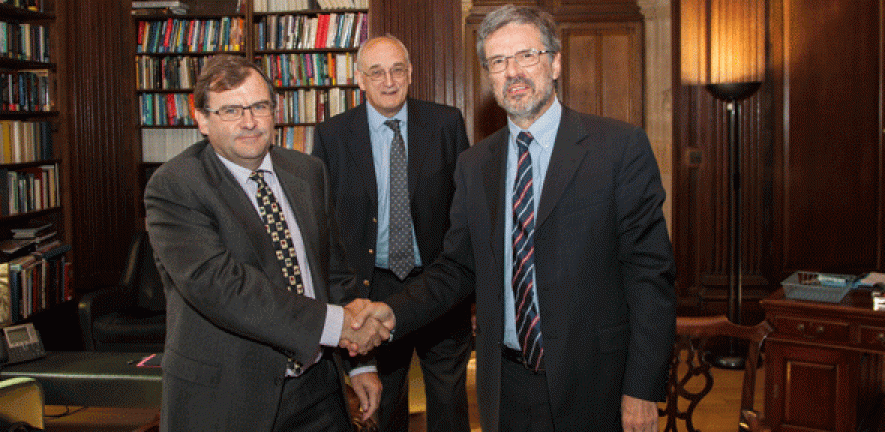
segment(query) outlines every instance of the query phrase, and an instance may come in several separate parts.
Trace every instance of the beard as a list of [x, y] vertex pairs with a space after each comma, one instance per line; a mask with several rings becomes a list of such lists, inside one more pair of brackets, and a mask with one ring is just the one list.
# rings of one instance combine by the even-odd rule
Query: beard
[[[553, 87], [551, 81], [539, 88], [534, 81], [526, 77], [514, 77], [507, 80], [502, 87], [501, 91], [495, 93], [495, 97], [498, 103], [508, 114], [514, 121], [521, 120], [535, 120], [539, 115], [542, 108], [549, 103], [553, 96]], [[519, 99], [515, 99], [507, 97], [507, 89], [516, 84], [522, 84], [532, 91]]]

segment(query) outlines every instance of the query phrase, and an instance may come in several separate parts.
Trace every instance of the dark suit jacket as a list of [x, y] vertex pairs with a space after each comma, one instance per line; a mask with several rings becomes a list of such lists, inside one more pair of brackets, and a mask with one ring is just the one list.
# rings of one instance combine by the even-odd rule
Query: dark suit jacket
[[[320, 160], [294, 151], [273, 147], [271, 153], [274, 169], [292, 207], [305, 244], [316, 300], [289, 293], [270, 239], [259, 216], [240, 186], [204, 139], [161, 166], [147, 184], [145, 195], [147, 227], [167, 297], [167, 335], [162, 367], [164, 375], [162, 410], [164, 431], [246, 431], [271, 430], [288, 356], [306, 366], [314, 362], [326, 314], [326, 302], [341, 303], [346, 289], [352, 288], [352, 277], [345, 265], [332, 220], [327, 175]], [[328, 382], [323, 391], [341, 390]]]
[[[657, 165], [647, 138], [640, 128], [613, 120], [583, 114], [564, 108], [536, 217], [535, 262], [545, 354], [544, 359], [552, 413], [558, 431], [619, 431], [621, 394], [654, 401], [663, 401], [675, 326], [674, 261], [661, 207], [665, 197]], [[499, 428], [500, 394], [501, 343], [503, 339], [504, 223], [505, 172], [508, 131], [505, 127], [461, 155], [455, 175], [456, 189], [451, 211], [451, 224], [441, 258], [425, 270], [418, 283], [388, 299], [397, 319], [396, 336], [407, 333], [470, 292], [456, 282], [475, 273], [477, 312], [477, 389], [483, 431], [496, 432]]]
[[[368, 123], [367, 110], [365, 103], [330, 119], [316, 127], [313, 154], [325, 162], [331, 175], [331, 184], [336, 216], [343, 235], [347, 258], [357, 275], [362, 296], [376, 300], [384, 300], [391, 292], [370, 292], [369, 284], [375, 264], [375, 251], [378, 228], [377, 218], [378, 198], [374, 163]], [[458, 155], [469, 146], [462, 116], [458, 108], [412, 99], [408, 99], [408, 173], [410, 204], [415, 233], [423, 263], [428, 264], [439, 255], [445, 233], [449, 226], [448, 212], [454, 190], [453, 174]]]

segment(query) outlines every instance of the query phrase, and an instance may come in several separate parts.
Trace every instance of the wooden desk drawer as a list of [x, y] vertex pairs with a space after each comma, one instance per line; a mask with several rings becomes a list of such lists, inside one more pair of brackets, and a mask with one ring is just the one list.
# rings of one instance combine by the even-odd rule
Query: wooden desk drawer
[[869, 326], [860, 325], [860, 348], [876, 350], [880, 351], [885, 350], [885, 328], [881, 327]]
[[828, 342], [843, 344], [847, 344], [849, 339], [850, 332], [849, 323], [789, 318], [783, 317], [772, 317], [771, 322], [775, 329], [775, 333], [781, 337], [788, 337], [805, 342], [809, 341]]

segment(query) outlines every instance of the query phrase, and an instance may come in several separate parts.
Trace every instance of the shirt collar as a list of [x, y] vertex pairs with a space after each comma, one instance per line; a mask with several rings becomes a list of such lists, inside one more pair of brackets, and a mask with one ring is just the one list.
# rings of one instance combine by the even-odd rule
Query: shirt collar
[[[550, 107], [529, 127], [528, 132], [532, 134], [535, 142], [545, 149], [552, 147], [555, 141], [562, 114], [562, 106], [554, 94], [554, 100]], [[511, 138], [510, 141], [515, 143], [515, 137], [524, 130], [517, 126], [508, 116], [507, 123]]]
[[[234, 176], [240, 184], [247, 184], [247, 180], [248, 180], [253, 171], [239, 165], [215, 153], [219, 159], [228, 169]], [[259, 166], [258, 170], [268, 172], [275, 175], [269, 151], [264, 157], [260, 166]]]
[[391, 118], [386, 117], [379, 113], [370, 103], [366, 103], [369, 127], [374, 130], [384, 130], [380, 128], [389, 128], [383, 123], [386, 121], [392, 119], [400, 120], [400, 129], [404, 131], [407, 123], [407, 108], [408, 102], [406, 101], [401, 109]]

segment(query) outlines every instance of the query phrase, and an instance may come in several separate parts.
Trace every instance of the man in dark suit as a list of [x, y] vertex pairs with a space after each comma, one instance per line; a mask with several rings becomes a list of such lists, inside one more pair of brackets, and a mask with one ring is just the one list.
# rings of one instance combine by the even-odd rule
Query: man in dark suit
[[[331, 193], [338, 223], [342, 230], [347, 259], [357, 273], [361, 297], [382, 301], [420, 274], [423, 263], [429, 263], [439, 255], [448, 225], [448, 212], [454, 190], [453, 173], [458, 154], [469, 146], [461, 112], [453, 107], [406, 98], [412, 70], [407, 50], [399, 40], [389, 35], [367, 40], [357, 54], [357, 81], [368, 102], [330, 119], [316, 127], [313, 154], [326, 162], [330, 175]], [[408, 373], [413, 354], [417, 352], [424, 374], [427, 414], [427, 430], [431, 432], [470, 431], [466, 392], [466, 368], [470, 354], [470, 301], [464, 301], [420, 331], [398, 341], [378, 348], [375, 357], [383, 388], [379, 416], [381, 431], [408, 431]], [[397, 130], [401, 136], [403, 172], [400, 192], [396, 190], [396, 147], [394, 142]], [[403, 256], [409, 261], [398, 267], [394, 262]], [[391, 212], [398, 209], [403, 213], [401, 218]], [[385, 123], [396, 121], [396, 130]], [[397, 244], [397, 237], [406, 239]]]
[[[167, 333], [163, 361], [162, 431], [351, 431], [344, 401], [341, 358], [327, 348], [357, 342], [361, 352], [390, 335], [376, 324], [370, 333], [359, 335], [343, 324], [352, 315], [350, 309], [332, 305], [343, 302], [354, 281], [345, 263], [331, 212], [327, 173], [319, 159], [271, 145], [274, 130], [272, 86], [266, 76], [244, 57], [225, 55], [208, 60], [195, 87], [196, 121], [206, 137], [160, 167], [147, 184], [145, 198], [147, 228], [167, 296]], [[367, 417], [376, 408], [381, 387], [371, 367], [351, 377]]]
[[657, 165], [645, 133], [638, 127], [614, 120], [583, 114], [561, 106], [553, 90], [561, 70], [560, 46], [552, 17], [538, 10], [507, 5], [488, 14], [477, 32], [477, 50], [498, 103], [508, 114], [508, 125], [461, 155], [455, 174], [456, 190], [450, 215], [451, 223], [441, 258], [425, 269], [421, 279], [387, 300], [390, 307], [377, 303], [365, 308], [353, 325], [369, 314], [384, 320], [399, 338], [471, 292], [457, 282], [475, 275], [476, 313], [477, 388], [482, 431], [657, 431], [657, 401], [663, 401], [675, 326], [674, 261], [661, 207], [665, 197]]

